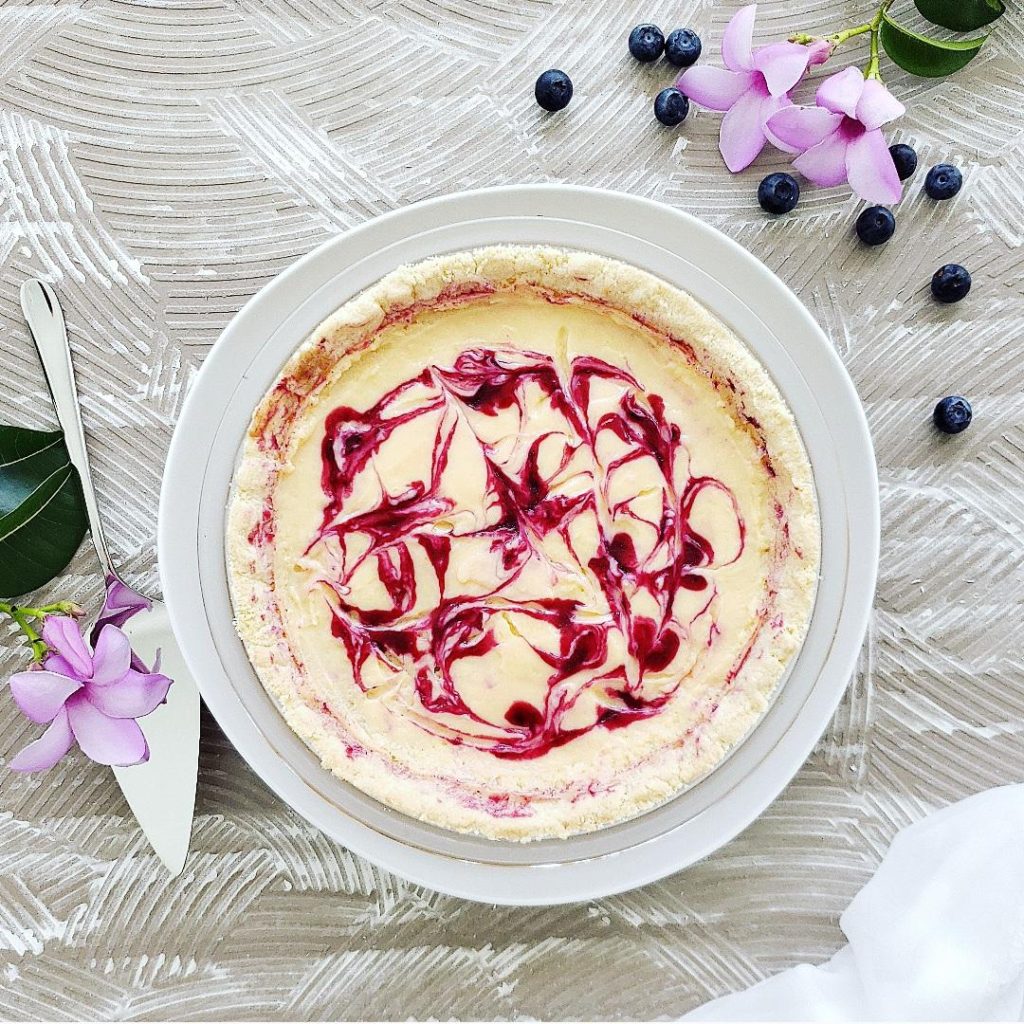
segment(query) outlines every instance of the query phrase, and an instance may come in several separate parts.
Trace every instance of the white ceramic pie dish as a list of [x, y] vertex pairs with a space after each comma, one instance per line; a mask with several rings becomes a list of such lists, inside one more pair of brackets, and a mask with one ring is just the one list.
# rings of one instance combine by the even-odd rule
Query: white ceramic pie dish
[[[830, 344], [798, 299], [759, 261], [719, 232], [662, 204], [622, 194], [567, 186], [523, 186], [458, 194], [408, 207], [363, 225], [319, 247], [265, 287], [234, 318], [204, 363], [183, 410], [169, 452], [160, 506], [159, 555], [165, 597], [176, 633], [208, 705], [233, 743], [265, 782], [309, 821], [352, 850], [413, 881], [469, 899], [512, 904], [547, 904], [591, 898], [636, 887], [689, 865], [731, 839], [775, 798], [809, 754], [843, 693], [862, 641], [876, 581], [879, 527], [877, 479], [868, 430], [856, 392]], [[711, 774], [672, 800], [637, 819], [582, 836], [524, 844], [502, 842], [447, 832], [392, 811], [321, 768], [314, 754], [291, 732], [254, 673], [233, 627], [225, 558], [224, 517], [233, 474], [251, 412], [293, 351], [330, 312], [397, 266], [430, 256], [495, 243], [546, 243], [597, 252], [637, 265], [688, 291], [734, 329], [766, 366], [793, 411], [814, 469], [822, 526], [821, 580], [807, 638], [764, 718]]]

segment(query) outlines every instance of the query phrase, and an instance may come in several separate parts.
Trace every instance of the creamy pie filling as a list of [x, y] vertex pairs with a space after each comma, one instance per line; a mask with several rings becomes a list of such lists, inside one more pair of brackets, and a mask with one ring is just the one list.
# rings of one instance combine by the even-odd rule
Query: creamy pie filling
[[518, 839], [568, 834], [620, 820], [661, 802], [712, 768], [759, 717], [805, 630], [816, 578], [818, 533], [809, 468], [791, 417], [767, 376], [734, 337], [685, 296], [640, 272], [598, 257], [536, 249], [500, 249], [449, 257], [400, 272], [324, 325], [291, 363], [255, 415], [230, 515], [232, 578], [238, 624], [254, 665], [291, 725], [336, 773], [398, 810], [450, 828]]

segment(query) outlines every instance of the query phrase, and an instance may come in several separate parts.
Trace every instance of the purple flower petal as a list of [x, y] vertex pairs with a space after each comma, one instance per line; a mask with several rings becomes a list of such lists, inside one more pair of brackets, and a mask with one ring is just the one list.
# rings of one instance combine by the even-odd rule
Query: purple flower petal
[[780, 148], [791, 147], [793, 152], [802, 152], [818, 144], [835, 131], [843, 121], [843, 115], [834, 113], [822, 107], [808, 107], [792, 105], [784, 108], [772, 115], [766, 126], [772, 137], [783, 144]]
[[763, 100], [761, 110], [762, 131], [765, 136], [766, 140], [784, 151], [791, 151], [789, 147], [784, 144], [779, 144], [778, 140], [774, 138], [768, 129], [767, 124], [776, 113], [793, 105], [788, 95], [770, 96]]
[[124, 766], [136, 764], [148, 759], [148, 747], [141, 729], [133, 719], [110, 718], [93, 705], [83, 693], [77, 693], [69, 699], [66, 706], [71, 728], [80, 747], [87, 756], [101, 764]]
[[853, 66], [824, 80], [817, 90], [816, 97], [817, 105], [837, 113], [842, 113], [852, 118], [856, 118], [857, 106], [863, 91], [865, 81], [860, 71]]
[[747, 71], [753, 69], [752, 41], [754, 24], [758, 5], [754, 3], [739, 10], [731, 19], [724, 32], [721, 48], [723, 60], [727, 68], [736, 71]]
[[893, 159], [881, 129], [866, 132], [853, 140], [849, 145], [846, 156], [849, 183], [855, 193], [868, 202], [892, 206], [902, 198], [902, 186]]
[[41, 636], [49, 648], [58, 655], [62, 656], [70, 670], [69, 675], [75, 678], [88, 679], [92, 671], [92, 658], [76, 620], [72, 617], [50, 615], [45, 618], [41, 632]]
[[765, 86], [753, 88], [743, 95], [723, 117], [720, 132], [720, 150], [727, 166], [731, 172], [735, 173], [749, 166], [760, 153], [766, 142], [763, 125], [765, 120], [762, 110], [765, 100], [769, 98]]
[[679, 89], [694, 102], [709, 109], [720, 111], [727, 111], [755, 84], [756, 76], [754, 72], [735, 72], [709, 66], [696, 66], [688, 69], [678, 77], [676, 84]]
[[70, 663], [62, 655], [48, 654], [43, 661], [43, 667], [48, 671], [71, 678], [76, 678], [76, 673]]
[[822, 186], [831, 186], [841, 184], [847, 180], [846, 160], [848, 141], [846, 134], [840, 129], [816, 145], [806, 151], [793, 162], [793, 166], [812, 182]]
[[137, 718], [150, 714], [164, 701], [172, 681], [169, 677], [156, 673], [140, 673], [130, 670], [124, 678], [112, 685], [101, 686], [86, 684], [85, 695], [91, 704], [109, 717], [120, 719]]
[[832, 56], [834, 45], [826, 39], [821, 39], [807, 45], [809, 53], [808, 60], [808, 66], [816, 66], [826, 63]]
[[114, 577], [108, 577], [104, 605], [91, 633], [94, 644], [102, 627], [109, 624], [120, 627], [129, 619], [141, 611], [150, 609], [152, 605], [150, 600], [137, 593]]
[[18, 708], [32, 721], [38, 724], [50, 723], [62, 709], [67, 698], [83, 686], [80, 681], [49, 671], [26, 671], [12, 675], [9, 681], [11, 693]]
[[789, 42], [780, 42], [759, 48], [752, 56], [756, 69], [762, 72], [769, 91], [774, 97], [786, 94], [794, 87], [807, 70], [810, 53], [807, 47]]
[[862, 94], [856, 108], [856, 117], [869, 132], [901, 116], [906, 111], [904, 105], [898, 101], [880, 81], [873, 79], [865, 81]]
[[129, 669], [132, 654], [129, 639], [117, 626], [105, 625], [100, 632], [94, 648], [92, 682], [101, 685], [113, 683], [123, 678]]
[[74, 740], [67, 711], [62, 708], [58, 713], [49, 727], [40, 738], [30, 743], [11, 759], [8, 766], [11, 770], [22, 772], [42, 771], [53, 767], [70, 749]]

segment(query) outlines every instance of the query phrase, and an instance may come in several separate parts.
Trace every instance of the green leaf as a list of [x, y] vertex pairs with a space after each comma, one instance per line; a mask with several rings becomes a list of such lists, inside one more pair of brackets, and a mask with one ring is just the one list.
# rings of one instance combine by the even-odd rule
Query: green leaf
[[890, 58], [903, 69], [919, 77], [936, 78], [951, 75], [965, 66], [976, 56], [988, 36], [983, 36], [963, 41], [942, 40], [920, 35], [893, 21], [889, 15], [885, 13], [881, 26], [880, 36], [882, 44]]
[[1005, 11], [1003, 0], [915, 0], [916, 7], [923, 16], [932, 23], [952, 30], [964, 32], [974, 31], [987, 25], [999, 18]]
[[68, 565], [83, 538], [88, 525], [76, 471], [71, 467], [61, 432], [44, 432], [0, 425], [0, 597], [15, 597], [46, 585]]

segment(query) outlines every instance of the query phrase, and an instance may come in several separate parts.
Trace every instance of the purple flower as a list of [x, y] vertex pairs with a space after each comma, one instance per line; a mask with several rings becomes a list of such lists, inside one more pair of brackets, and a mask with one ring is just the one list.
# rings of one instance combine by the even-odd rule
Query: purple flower
[[808, 46], [790, 42], [779, 42], [752, 50], [752, 38], [757, 5], [752, 4], [738, 11], [729, 22], [722, 39], [722, 55], [726, 69], [697, 65], [682, 73], [677, 80], [677, 87], [696, 103], [707, 108], [726, 112], [720, 131], [720, 150], [728, 168], [735, 173], [749, 166], [760, 153], [767, 141], [777, 142], [766, 130], [766, 124], [772, 115], [791, 104], [789, 92], [803, 76], [811, 63], [822, 63], [831, 53], [831, 45], [824, 41]]
[[[50, 768], [77, 742], [85, 754], [101, 764], [125, 766], [147, 761], [149, 753], [145, 737], [135, 719], [148, 715], [163, 702], [172, 680], [157, 672], [142, 671], [132, 666], [133, 655], [128, 638], [118, 626], [108, 622], [99, 626], [91, 649], [73, 617], [49, 615], [40, 632], [50, 651], [41, 670], [24, 671], [11, 677], [10, 686], [15, 703], [28, 718], [39, 724], [51, 723], [43, 735], [20, 751], [10, 762], [11, 770], [34, 771]], [[125, 609], [118, 594], [112, 613], [119, 614]]]
[[848, 181], [855, 193], [868, 202], [889, 205], [898, 202], [902, 195], [902, 186], [881, 127], [904, 113], [905, 108], [876, 78], [865, 79], [857, 68], [849, 68], [822, 81], [816, 95], [816, 107], [790, 106], [773, 114], [768, 121], [768, 131], [785, 145], [800, 153], [793, 166], [809, 180], [821, 186], [834, 186]]

